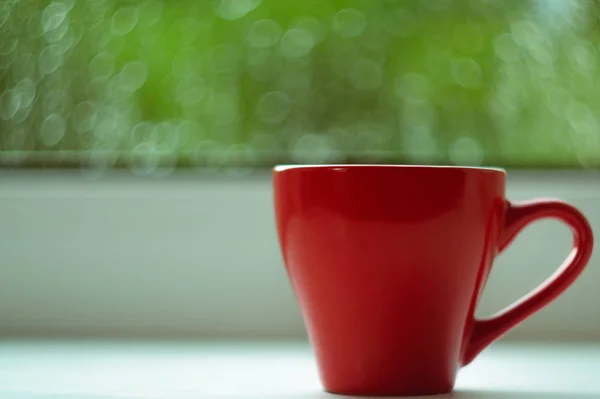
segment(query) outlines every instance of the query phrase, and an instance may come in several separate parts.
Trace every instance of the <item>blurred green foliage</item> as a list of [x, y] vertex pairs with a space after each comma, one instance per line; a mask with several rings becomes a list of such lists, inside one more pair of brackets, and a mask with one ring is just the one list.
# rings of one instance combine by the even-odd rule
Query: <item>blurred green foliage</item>
[[54, 1], [12, 0], [0, 2], [0, 158], [4, 165], [90, 166], [99, 171], [124, 164], [142, 175], [186, 165], [209, 168], [266, 167], [278, 163], [321, 163], [364, 162], [487, 165], [514, 167], [596, 167], [600, 165], [600, 125], [595, 111], [600, 103], [598, 55], [597, 3], [591, 0], [438, 0], [404, 1], [382, 0], [184, 0], [176, 1], [58, 0]]

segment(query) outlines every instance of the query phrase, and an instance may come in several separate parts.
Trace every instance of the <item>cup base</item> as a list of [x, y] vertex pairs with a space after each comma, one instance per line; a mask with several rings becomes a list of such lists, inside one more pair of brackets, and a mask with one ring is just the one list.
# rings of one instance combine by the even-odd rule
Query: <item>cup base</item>
[[409, 390], [383, 389], [359, 389], [361, 388], [353, 389], [324, 389], [324, 391], [330, 394], [337, 395], [360, 397], [409, 397], [434, 396], [451, 394], [453, 391], [453, 386], [449, 387], [445, 387], [441, 389], [434, 387], [422, 389]]

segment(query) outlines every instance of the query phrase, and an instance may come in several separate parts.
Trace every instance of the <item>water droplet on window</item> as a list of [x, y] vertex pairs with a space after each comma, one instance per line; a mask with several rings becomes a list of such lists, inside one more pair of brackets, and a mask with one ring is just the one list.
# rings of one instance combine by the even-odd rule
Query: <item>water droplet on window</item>
[[178, 137], [176, 133], [177, 126], [174, 122], [170, 121], [163, 121], [155, 126], [152, 136], [153, 137], [152, 141], [173, 151], [177, 148], [178, 142]]
[[286, 32], [284, 36], [282, 37], [279, 48], [282, 55], [287, 58], [300, 58], [306, 56], [312, 50], [314, 43], [313, 35], [305, 30], [297, 28], [293, 28]]
[[[18, 124], [22, 123], [28, 118], [31, 113], [32, 107], [28, 106], [30, 107], [21, 106], [17, 111], [13, 117], [12, 120], [13, 122]], [[20, 98], [23, 95], [19, 95]]]
[[147, 78], [147, 68], [145, 63], [141, 61], [132, 61], [125, 65], [121, 71], [119, 75], [119, 83], [121, 84], [124, 91], [132, 92], [136, 91], [142, 87], [145, 82]]
[[534, 60], [540, 64], [544, 65], [548, 65], [553, 63], [556, 58], [556, 54], [553, 43], [547, 38], [538, 41], [535, 47], [531, 48], [529, 53]]
[[14, 51], [17, 47], [19, 41], [19, 37], [14, 37], [10, 38], [3, 38], [0, 42], [0, 56], [6, 56], [14, 52]]
[[86, 101], [78, 104], [74, 109], [71, 116], [71, 120], [73, 128], [77, 133], [85, 133], [90, 131], [94, 128], [96, 121], [97, 115], [96, 111], [96, 107], [94, 103]]
[[585, 135], [592, 135], [598, 133], [598, 123], [591, 110], [588, 105], [580, 102], [573, 102], [568, 105], [566, 109], [567, 120], [573, 129], [578, 133]]
[[42, 140], [46, 146], [51, 147], [57, 145], [61, 141], [64, 136], [66, 132], [66, 124], [64, 120], [60, 115], [56, 114], [52, 114], [45, 118], [40, 128], [40, 135]]
[[63, 60], [63, 55], [56, 46], [57, 45], [53, 44], [47, 47], [46, 47], [40, 52], [38, 61], [39, 63], [39, 69], [42, 74], [50, 74], [57, 70], [62, 64]]
[[461, 59], [455, 60], [452, 64], [452, 75], [456, 82], [460, 85], [466, 88], [476, 88], [480, 86], [482, 77], [481, 74], [482, 74], [480, 66], [472, 59]]
[[109, 78], [112, 74], [114, 67], [114, 60], [113, 56], [106, 52], [100, 52], [91, 60], [88, 69], [90, 77], [95, 78]]
[[571, 61], [575, 63], [576, 67], [585, 71], [595, 71], [598, 61], [598, 51], [594, 45], [594, 44], [588, 41], [581, 41], [573, 46], [571, 50]]
[[18, 83], [15, 87], [15, 92], [18, 93], [20, 100], [20, 107], [25, 108], [30, 107], [35, 97], [36, 93], [36, 86], [31, 78], [25, 78]]
[[354, 63], [349, 72], [349, 77], [350, 81], [354, 87], [360, 90], [374, 90], [381, 86], [382, 80], [382, 70], [376, 63], [370, 60], [360, 59]]
[[41, 17], [42, 31], [45, 33], [53, 30], [57, 28], [62, 24], [66, 17], [70, 9], [63, 3], [59, 2], [53, 2], [46, 7], [42, 13]]
[[542, 37], [537, 26], [531, 21], [527, 20], [522, 20], [515, 23], [511, 25], [512, 36], [517, 44], [521, 46], [526, 48], [530, 48], [534, 47], [538, 40]]
[[46, 32], [44, 36], [45, 40], [49, 43], [55, 43], [61, 40], [66, 34], [69, 30], [69, 22], [66, 18], [56, 29]]
[[311, 17], [302, 18], [297, 21], [293, 24], [293, 28], [301, 29], [311, 33], [313, 36], [313, 40], [315, 46], [325, 41], [327, 34], [327, 27], [320, 22], [316, 19]]
[[100, 46], [101, 51], [105, 51], [114, 56], [116, 56], [123, 50], [125, 43], [124, 36], [114, 36], [109, 33], [105, 33], [105, 34], [101, 36], [98, 42], [99, 48]]
[[109, 168], [115, 164], [118, 159], [117, 153], [112, 149], [103, 148], [97, 144], [88, 154], [88, 166], [90, 167], [83, 168], [82, 172], [86, 178], [93, 179], [99, 179]]
[[248, 33], [247, 40], [251, 47], [258, 48], [265, 48], [276, 44], [279, 40], [282, 34], [282, 29], [278, 23], [270, 19], [264, 19], [255, 22], [251, 27]]
[[111, 31], [113, 35], [119, 36], [123, 36], [127, 34], [132, 31], [136, 24], [138, 20], [138, 9], [135, 7], [125, 7], [116, 11], [113, 16], [111, 22]]
[[363, 13], [355, 9], [347, 9], [341, 10], [335, 14], [333, 21], [333, 28], [340, 36], [347, 37], [355, 37], [361, 34], [365, 29], [367, 25], [366, 19]]
[[93, 133], [96, 139], [105, 143], [109, 142], [116, 136], [120, 134], [122, 128], [123, 120], [121, 112], [113, 106], [105, 106], [98, 109], [98, 115], [97, 122], [93, 129]]
[[50, 92], [57, 91], [64, 89], [66, 85], [65, 78], [61, 70], [56, 72], [48, 75], [41, 79], [38, 83], [43, 91], [47, 94]]
[[142, 176], [147, 176], [155, 172], [159, 165], [161, 152], [155, 143], [149, 142], [142, 142], [134, 147], [131, 153], [131, 169], [134, 174]]
[[0, 28], [7, 22], [10, 17], [12, 10], [13, 5], [9, 2], [4, 2], [0, 3]]
[[64, 90], [58, 89], [56, 90], [46, 91], [41, 103], [42, 111], [46, 114], [53, 114], [51, 113], [61, 114], [65, 111], [71, 101], [67, 93]]
[[73, 29], [69, 29], [63, 37], [56, 43], [58, 51], [62, 53], [65, 53], [70, 50], [78, 44], [82, 37], [81, 32], [76, 32], [76, 29], [80, 29], [75, 27]]
[[4, 91], [0, 97], [0, 117], [4, 120], [8, 120], [12, 118], [17, 112], [20, 108], [21, 104], [20, 103], [21, 100], [20, 97], [16, 91], [12, 89], [9, 89]]
[[278, 124], [284, 121], [289, 115], [292, 109], [292, 104], [290, 98], [285, 93], [278, 91], [275, 91], [264, 94], [259, 101], [257, 108], [257, 116], [264, 122], [270, 124]]
[[146, 121], [142, 121], [133, 127], [129, 136], [131, 146], [134, 147], [138, 144], [145, 142], [155, 142], [157, 138], [153, 137], [155, 126], [151, 123]]
[[218, 4], [217, 4], [215, 12], [222, 18], [226, 20], [236, 20], [241, 18], [260, 5], [261, 0], [217, 0]]
[[154, 25], [159, 22], [162, 16], [163, 8], [163, 2], [160, 0], [146, 0], [140, 3], [138, 12], [139, 18], [139, 25], [143, 27], [148, 27]]
[[96, 77], [91, 79], [86, 87], [85, 95], [98, 101], [102, 101], [108, 97], [110, 93], [109, 86], [107, 78]]
[[76, 0], [61, 0], [61, 1], [65, 7], [69, 12], [75, 7]]

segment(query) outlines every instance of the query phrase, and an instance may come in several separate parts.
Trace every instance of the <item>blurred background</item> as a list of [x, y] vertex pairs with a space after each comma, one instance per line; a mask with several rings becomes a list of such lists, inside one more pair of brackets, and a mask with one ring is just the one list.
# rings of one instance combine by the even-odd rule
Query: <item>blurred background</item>
[[[278, 163], [377, 163], [505, 166], [509, 171], [508, 195], [512, 200], [555, 195], [580, 206], [595, 228], [600, 226], [600, 124], [597, 110], [600, 105], [600, 3], [594, 0], [127, 0], [0, 0], [0, 319], [1, 335], [95, 335], [249, 337], [304, 337], [303, 325], [279, 257], [272, 214], [269, 168]], [[494, 270], [479, 311], [486, 315], [519, 298], [551, 274], [570, 248], [570, 232], [556, 222], [544, 221], [525, 231]], [[599, 302], [600, 265], [594, 258], [591, 267], [566, 295], [509, 335], [519, 339], [600, 339], [600, 315], [594, 304]]]
[[61, 0], [51, 1], [0, 1], [0, 158], [4, 166], [89, 168], [100, 174], [113, 167], [129, 168], [138, 175], [167, 174], [179, 166], [211, 169], [266, 168], [278, 163], [313, 163], [356, 162], [494, 165], [517, 168], [597, 168], [600, 164], [600, 127], [594, 110], [600, 105], [600, 91], [597, 86], [600, 5], [594, 0], [441, 0], [405, 1], [383, 0], [192, 0], [171, 1]]

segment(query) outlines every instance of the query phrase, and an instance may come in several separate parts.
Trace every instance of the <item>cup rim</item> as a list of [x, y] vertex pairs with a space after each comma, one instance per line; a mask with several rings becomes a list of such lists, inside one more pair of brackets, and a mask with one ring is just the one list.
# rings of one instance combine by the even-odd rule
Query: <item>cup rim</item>
[[322, 169], [336, 170], [347, 169], [411, 169], [415, 170], [418, 169], [422, 170], [426, 169], [433, 170], [437, 169], [442, 170], [473, 171], [502, 173], [506, 176], [506, 170], [498, 167], [455, 166], [451, 165], [415, 165], [393, 164], [296, 164], [281, 164], [273, 167], [273, 172], [278, 173], [290, 170], [299, 170]]

